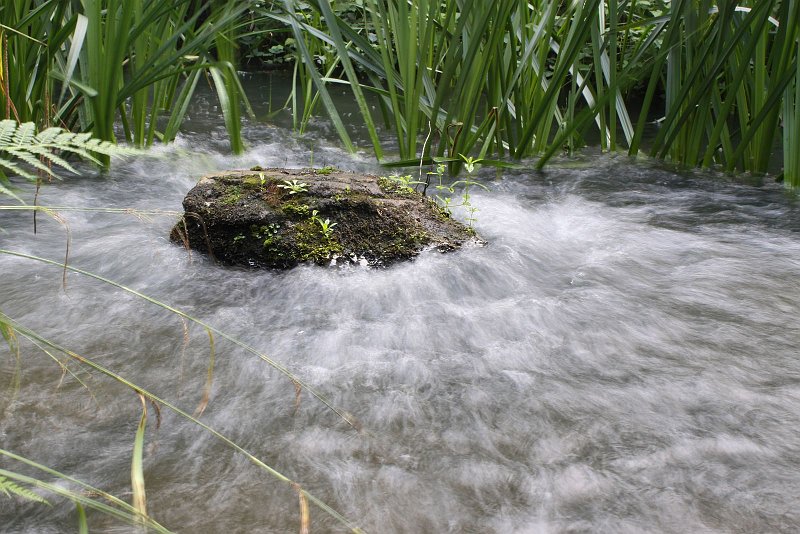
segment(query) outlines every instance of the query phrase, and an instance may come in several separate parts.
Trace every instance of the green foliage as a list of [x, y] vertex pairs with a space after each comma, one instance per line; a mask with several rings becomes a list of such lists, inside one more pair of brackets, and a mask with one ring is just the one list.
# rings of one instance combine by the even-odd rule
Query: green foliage
[[307, 192], [307, 188], [308, 184], [294, 179], [292, 181], [284, 180], [282, 184], [278, 184], [277, 187], [287, 190], [290, 195], [293, 195], [302, 193]]
[[392, 176], [381, 177], [381, 183], [387, 191], [404, 194], [414, 193], [416, 185], [421, 185], [426, 183], [418, 180], [415, 180], [413, 176], [409, 175], [390, 175]]
[[78, 172], [60, 153], [69, 153], [99, 164], [97, 154], [110, 157], [137, 154], [136, 150], [93, 138], [90, 133], [73, 133], [57, 127], [51, 127], [37, 134], [34, 123], [19, 124], [13, 120], [1, 120], [0, 125], [0, 193], [19, 199], [9, 188], [8, 174], [18, 175], [31, 181], [37, 181], [36, 171], [47, 177], [58, 177], [51, 167], [55, 165], [74, 173]]
[[3, 60], [0, 70], [0, 116], [43, 126], [58, 124], [73, 130], [85, 131], [104, 141], [115, 141], [114, 126], [120, 120], [125, 139], [138, 146], [149, 146], [157, 139], [172, 140], [177, 133], [202, 72], [208, 72], [214, 80], [234, 153], [242, 150], [238, 106], [243, 97], [233, 63], [232, 44], [225, 46], [248, 4], [231, 0], [225, 2], [174, 0], [166, 4], [158, 0], [85, 0], [81, 2], [66, 2], [58, 0], [11, 0], [0, 5], [0, 44]]
[[[318, 217], [317, 210], [313, 210], [311, 218], [295, 224], [293, 237], [298, 254], [299, 260], [321, 264], [342, 253], [342, 245], [334, 238], [332, 227], [337, 223], [332, 223], [327, 219], [323, 220]], [[327, 231], [323, 225], [327, 225]]]
[[50, 503], [42, 497], [29, 489], [18, 485], [5, 477], [0, 476], [0, 491], [9, 497], [12, 495], [18, 496], [26, 500], [49, 505]]
[[271, 223], [259, 227], [255, 226], [251, 227], [251, 235], [257, 239], [263, 240], [263, 246], [266, 248], [272, 248], [280, 238], [279, 233], [280, 229], [280, 225], [276, 223]]
[[325, 238], [330, 239], [333, 234], [333, 227], [339, 223], [332, 222], [327, 218], [323, 220], [318, 215], [318, 210], [312, 210], [311, 220], [318, 224], [322, 233]]
[[239, 186], [230, 186], [225, 190], [225, 194], [220, 198], [220, 203], [224, 205], [233, 205], [241, 199], [242, 193], [242, 188]]
[[[466, 221], [470, 230], [474, 230], [474, 224], [477, 220], [476, 215], [479, 210], [476, 206], [472, 204], [470, 191], [473, 186], [477, 186], [485, 190], [489, 189], [479, 182], [472, 179], [472, 175], [476, 171], [476, 167], [481, 164], [482, 160], [461, 155], [467, 177], [448, 184], [443, 183], [446, 169], [445, 165], [439, 164], [434, 172], [428, 172], [428, 178], [426, 182], [426, 191], [430, 184], [431, 177], [436, 177], [438, 182], [432, 185], [436, 192], [433, 197], [445, 215], [450, 216], [454, 208], [463, 208], [467, 214]], [[461, 189], [461, 195], [460, 202], [454, 203], [452, 194], [456, 192], [457, 187]]]
[[288, 203], [284, 203], [280, 209], [288, 216], [295, 219], [308, 217], [309, 212], [309, 206], [304, 204]]
[[[337, 1], [313, 0], [307, 4], [285, 1], [283, 16], [272, 15], [290, 26], [298, 43], [297, 57], [307, 71], [305, 92], [312, 83], [317, 93], [305, 103], [321, 100], [346, 148], [354, 148], [327, 91], [330, 84], [346, 82], [351, 87], [379, 160], [383, 149], [375, 133], [375, 115], [363, 96], [368, 92], [375, 96], [380, 114], [394, 132], [401, 162], [447, 160], [451, 172], [457, 172], [465, 162], [457, 157], [462, 153], [491, 162], [487, 156], [523, 158], [540, 155], [539, 166], [564, 150], [574, 150], [598, 135], [601, 148], [613, 151], [623, 148], [636, 156], [647, 139], [650, 155], [690, 166], [722, 165], [727, 170], [764, 172], [782, 124], [786, 184], [800, 184], [794, 147], [798, 146], [796, 84], [800, 30], [800, 6], [796, 0], [721, 2], [591, 0], [587, 2], [446, 2], [423, 0], [418, 2], [363, 0], [363, 16], [352, 21], [336, 15]], [[316, 63], [312, 49], [336, 50], [337, 68]], [[653, 141], [648, 138], [654, 118], [660, 127]], [[630, 101], [638, 108], [638, 120], [631, 119]]]
[[[788, 118], [782, 101], [792, 99], [791, 85], [797, 69], [797, 41], [800, 36], [800, 5], [796, 2], [754, 2], [707, 4], [706, 9], [697, 10], [691, 2], [674, 2], [662, 40], [662, 49], [652, 69], [644, 107], [631, 148], [632, 153], [638, 148], [643, 136], [643, 117], [651, 107], [654, 93], [665, 71], [665, 115], [650, 151], [651, 155], [691, 166], [719, 164], [728, 170], [766, 172], [783, 111]], [[795, 152], [790, 148], [800, 142], [788, 128], [785, 152]]]

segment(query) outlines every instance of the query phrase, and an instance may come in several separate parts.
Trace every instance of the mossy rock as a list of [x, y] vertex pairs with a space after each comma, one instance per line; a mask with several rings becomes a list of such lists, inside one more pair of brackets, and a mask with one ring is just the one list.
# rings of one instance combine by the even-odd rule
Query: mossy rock
[[184, 199], [185, 217], [172, 229], [171, 238], [196, 250], [209, 253], [221, 263], [254, 267], [289, 268], [301, 263], [310, 262], [322, 265], [348, 263], [385, 265], [412, 258], [424, 250], [452, 251], [467, 243], [481, 243], [473, 231], [447, 215], [430, 199], [384, 179], [326, 168], [297, 170], [256, 168], [245, 171], [228, 171], [203, 177]]

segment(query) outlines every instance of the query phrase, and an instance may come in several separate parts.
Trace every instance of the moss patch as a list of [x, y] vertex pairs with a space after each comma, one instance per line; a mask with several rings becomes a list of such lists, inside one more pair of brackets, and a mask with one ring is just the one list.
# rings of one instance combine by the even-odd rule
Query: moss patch
[[238, 186], [231, 186], [225, 190], [220, 198], [219, 202], [224, 205], [230, 205], [234, 204], [239, 201], [242, 197], [242, 188]]

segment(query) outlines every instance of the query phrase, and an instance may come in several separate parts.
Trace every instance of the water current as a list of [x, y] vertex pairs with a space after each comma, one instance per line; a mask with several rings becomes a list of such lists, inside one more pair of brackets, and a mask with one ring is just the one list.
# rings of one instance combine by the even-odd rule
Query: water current
[[[70, 265], [111, 279], [191, 314], [281, 363], [356, 420], [357, 430], [305, 391], [298, 398], [293, 383], [262, 360], [216, 334], [211, 398], [200, 419], [299, 484], [364, 530], [372, 533], [797, 532], [800, 520], [800, 207], [775, 184], [747, 185], [700, 173], [682, 173], [621, 157], [588, 154], [537, 172], [525, 170], [480, 174], [489, 191], [473, 190], [477, 230], [488, 244], [449, 254], [425, 253], [413, 261], [383, 269], [304, 266], [283, 273], [225, 268], [168, 241], [175, 216], [62, 211], [71, 238]], [[77, 273], [67, 273], [35, 260], [0, 254], [0, 309], [14, 319], [191, 413], [201, 401], [211, 357], [206, 330], [129, 293]], [[69, 366], [83, 384], [27, 341], [22, 341], [20, 389], [14, 396], [15, 358], [4, 350], [0, 364], [0, 445], [130, 501], [130, 460], [142, 406], [133, 390], [77, 364]], [[150, 408], [144, 462], [149, 513], [169, 529], [189, 533], [297, 532], [301, 526], [298, 493], [204, 430], [162, 406], [159, 427]], [[187, 131], [177, 144], [113, 166], [105, 177], [94, 171], [43, 187], [41, 205], [180, 210], [183, 196], [203, 173], [229, 168], [323, 165], [382, 173], [368, 153], [350, 157], [327, 138], [324, 124], [303, 138], [282, 126], [249, 126], [246, 155], [229, 156], [212, 101], [199, 101]], [[67, 241], [65, 226], [40, 213], [35, 236], [30, 213], [0, 211], [0, 248], [62, 261]], [[0, 532], [60, 533], [77, 531], [75, 506], [49, 494], [50, 507], [0, 495]], [[133, 528], [89, 511], [89, 526], [94, 532], [132, 532]], [[311, 504], [311, 533], [347, 530]], [[30, 474], [36, 471], [10, 459], [0, 459], [0, 467]]]

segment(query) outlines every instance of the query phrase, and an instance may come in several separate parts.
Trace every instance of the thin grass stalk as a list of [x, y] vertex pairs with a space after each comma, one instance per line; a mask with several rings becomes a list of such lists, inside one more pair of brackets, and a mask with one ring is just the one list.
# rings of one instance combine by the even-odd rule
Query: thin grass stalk
[[[653, 101], [666, 57], [665, 53], [656, 54], [655, 60], [652, 64], [648, 83], [631, 145], [629, 149], [629, 155], [637, 155], [642, 142], [646, 123]], [[680, 20], [678, 14], [687, 6], [687, 0], [678, 0], [673, 2], [670, 10], [668, 23], [663, 26], [666, 30], [663, 39], [664, 46], [668, 49], [674, 45], [676, 37], [680, 38], [679, 27]], [[667, 91], [674, 93], [676, 89], [674, 84], [667, 84]], [[669, 96], [666, 102], [670, 102]]]
[[209, 68], [218, 96], [228, 134], [231, 151], [235, 154], [240, 154], [244, 152], [244, 145], [241, 133], [241, 115], [240, 100], [242, 96], [237, 82], [238, 78], [234, 64], [235, 63], [234, 42], [235, 37], [232, 30], [217, 33], [215, 41], [219, 63]]
[[176, 138], [177, 134], [187, 112], [199, 80], [202, 73], [200, 69], [196, 69], [188, 73], [182, 84], [179, 92], [174, 101], [174, 106], [161, 137], [162, 141], [167, 142], [171, 142]]
[[357, 431], [361, 426], [352, 415], [338, 408], [330, 401], [315, 389], [284, 366], [251, 346], [216, 328], [176, 308], [128, 287], [96, 274], [59, 262], [23, 253], [4, 249], [0, 249], [0, 253], [36, 261], [89, 277], [122, 290], [170, 312], [188, 321], [198, 325], [222, 338], [231, 342], [257, 357], [284, 375], [293, 382], [301, 386], [330, 410]]
[[[318, 0], [318, 6], [330, 30], [332, 39], [334, 40], [338, 53], [338, 57], [350, 82], [351, 87], [362, 116], [366, 124], [376, 157], [380, 160], [382, 159], [382, 151], [380, 143], [374, 123], [358, 79], [348, 53], [347, 46], [343, 40], [339, 28], [341, 22], [334, 14], [328, 0]], [[412, 19], [410, 26], [415, 25]]]
[[515, 157], [520, 158], [530, 153], [530, 145], [535, 136], [538, 128], [540, 139], [549, 137], [549, 132], [543, 132], [540, 128], [542, 119], [547, 115], [553, 117], [561, 81], [568, 79], [569, 71], [573, 66], [576, 58], [590, 35], [593, 22], [592, 13], [597, 11], [599, 4], [598, 0], [592, 0], [587, 2], [575, 4], [574, 10], [570, 17], [571, 22], [568, 26], [567, 33], [559, 45], [559, 50], [549, 85], [543, 96], [540, 104], [531, 110], [523, 132], [514, 151]]
[[133, 506], [141, 516], [147, 516], [146, 501], [146, 494], [143, 467], [143, 460], [144, 438], [147, 420], [147, 401], [144, 395], [137, 392], [142, 405], [142, 413], [135, 436], [134, 443], [131, 466], [131, 484], [133, 496]]
[[[48, 484], [33, 477], [26, 477], [25, 481], [32, 485], [36, 486], [66, 498], [86, 508], [94, 509], [129, 524], [138, 524], [154, 531], [168, 534], [170, 531], [148, 516], [142, 516], [134, 507], [115, 496], [70, 476], [7, 450], [0, 448], [0, 455], [22, 463], [46, 474], [79, 487], [81, 491], [72, 491], [59, 484]], [[20, 474], [5, 470], [6, 476], [20, 480]], [[95, 495], [103, 499], [91, 499], [86, 495]]]
[[[384, 67], [395, 65], [395, 48], [392, 44], [391, 37], [391, 32], [388, 25], [388, 17], [384, 2], [369, 1], [368, 10], [376, 36]], [[401, 109], [399, 90], [403, 83], [395, 80], [394, 68], [384, 68], [380, 73], [385, 77], [390, 103], [384, 105], [395, 113], [393, 123], [401, 157], [410, 153], [405, 132], [406, 119], [404, 115], [397, 116], [397, 111]]]
[[[608, 32], [609, 38], [608, 54], [604, 57], [608, 58], [608, 67], [600, 66], [608, 84], [609, 89], [617, 93], [615, 97], [614, 102], [609, 105], [608, 110], [609, 114], [608, 125], [610, 134], [609, 145], [609, 150], [615, 151], [617, 147], [617, 107], [621, 105], [624, 111], [624, 105], [620, 97], [616, 79], [618, 67], [617, 63], [618, 51], [618, 9], [617, 0], [609, 0], [608, 4], [609, 16]], [[598, 79], [597, 83], [598, 87], [602, 85], [602, 80]], [[629, 121], [623, 121], [623, 126], [629, 125]], [[630, 143], [630, 137], [626, 140]], [[625, 110], [625, 119], [627, 114]], [[625, 128], [626, 133], [629, 130]]]
[[[592, 45], [592, 53], [594, 64], [594, 69], [596, 73], [602, 72], [602, 67], [601, 54], [604, 48], [603, 41], [601, 34], [605, 29], [605, 2], [601, 0], [598, 12], [597, 23], [592, 25], [591, 33]], [[601, 107], [598, 111], [597, 121], [601, 132], [600, 140], [601, 148], [606, 150], [611, 149], [612, 141], [612, 137], [610, 132], [607, 128], [606, 109]], [[603, 95], [605, 90], [602, 76], [597, 78], [596, 89], [596, 95], [599, 100], [604, 100]], [[608, 135], [602, 135], [602, 132], [608, 132]]]
[[[320, 96], [319, 92], [313, 90], [313, 84], [306, 80], [304, 94], [303, 112], [302, 119], [297, 129], [300, 134], [305, 133], [307, 128], [312, 120], [319, 101]], [[323, 83], [345, 83], [341, 80], [332, 77], [335, 71], [340, 66], [340, 61], [338, 57], [330, 63], [327, 71], [322, 79]]]
[[[795, 189], [800, 188], [800, 150], [795, 149], [800, 145], [800, 61], [795, 60], [795, 76], [792, 84], [787, 87], [787, 93], [784, 97], [783, 120], [783, 135], [784, 179], [786, 186]], [[800, 59], [800, 40], [798, 40], [795, 57]]]

